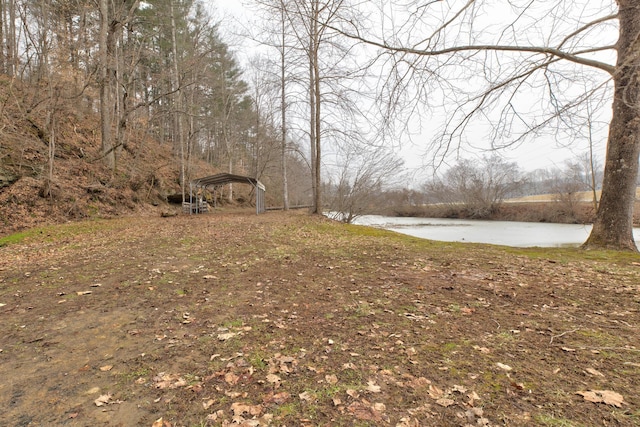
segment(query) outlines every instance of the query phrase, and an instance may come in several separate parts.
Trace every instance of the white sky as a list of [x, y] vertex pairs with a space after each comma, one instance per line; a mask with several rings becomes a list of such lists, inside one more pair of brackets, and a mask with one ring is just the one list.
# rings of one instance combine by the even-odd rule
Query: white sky
[[[499, 154], [508, 160], [517, 162], [524, 171], [557, 167], [562, 168], [567, 160], [574, 159], [588, 151], [588, 141], [556, 141], [550, 136], [543, 136], [536, 139], [534, 143], [526, 143], [514, 148], [500, 150]], [[213, 11], [217, 9], [215, 16], [222, 17], [220, 28], [226, 42], [231, 44], [236, 52], [241, 63], [244, 63], [246, 59], [243, 55], [243, 50], [248, 50], [247, 56], [254, 54], [255, 46], [234, 36], [238, 31], [239, 27], [250, 25], [249, 21], [255, 18], [249, 7], [242, 0], [208, 0], [212, 6]], [[419, 132], [413, 135], [404, 135], [401, 145], [400, 155], [405, 161], [406, 168], [418, 170], [423, 169], [423, 164], [428, 163], [429, 158], [423, 154], [430, 137], [428, 133], [420, 134]], [[606, 128], [594, 136], [594, 153], [599, 160], [599, 164], [603, 164], [606, 141]], [[460, 151], [460, 157], [469, 158], [491, 153], [464, 149]], [[417, 174], [419, 183], [430, 176]], [[229, 41], [228, 36], [234, 40]], [[565, 147], [558, 146], [562, 143]]]

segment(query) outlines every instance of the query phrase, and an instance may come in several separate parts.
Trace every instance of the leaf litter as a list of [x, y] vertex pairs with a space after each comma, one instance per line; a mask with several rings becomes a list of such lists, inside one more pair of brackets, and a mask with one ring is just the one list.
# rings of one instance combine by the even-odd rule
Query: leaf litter
[[[63, 297], [51, 292], [54, 304], [44, 307], [39, 293], [15, 289], [0, 296], [15, 317], [16, 330], [3, 329], [4, 335], [45, 353], [59, 364], [41, 363], [42, 384], [56, 377], [61, 361], [56, 352], [68, 344], [87, 349], [83, 360], [68, 351], [70, 385], [58, 385], [70, 394], [78, 381], [95, 381], [94, 395], [84, 397], [87, 404], [118, 411], [137, 410], [128, 414], [136, 425], [190, 425], [206, 420], [213, 425], [350, 425], [359, 421], [373, 425], [524, 425], [549, 414], [586, 425], [613, 424], [632, 425], [625, 412], [636, 410], [638, 389], [628, 372], [638, 372], [635, 349], [640, 346], [633, 327], [640, 320], [634, 305], [639, 273], [590, 261], [554, 263], [492, 249], [465, 247], [465, 257], [443, 245], [437, 252], [401, 238], [358, 235], [336, 224], [300, 216], [222, 217], [216, 227], [209, 227], [206, 218], [193, 218], [193, 225], [175, 220], [174, 228], [164, 228], [153, 220], [122, 228], [132, 235], [118, 246], [96, 234], [79, 247], [91, 260], [101, 260], [105, 253], [137, 254], [121, 277], [113, 278], [85, 262], [76, 264], [63, 253], [48, 253], [20, 279], [37, 290], [38, 271], [50, 271], [50, 262], [66, 265]], [[99, 424], [80, 406], [38, 422], [53, 425], [72, 418], [84, 425]], [[158, 238], [177, 239], [184, 235], [195, 236], [193, 245], [162, 247], [155, 244]], [[73, 298], [88, 282], [104, 285], [94, 288], [100, 298]], [[586, 378], [603, 382], [613, 390], [583, 390]], [[126, 394], [128, 406], [109, 393], [94, 397], [102, 390], [113, 390], [116, 385]], [[3, 354], [21, 360], [16, 346], [3, 343]], [[20, 401], [1, 419], [29, 409]], [[74, 324], [91, 325], [86, 334]], [[153, 257], [145, 255], [148, 247], [156, 248]], [[34, 316], [43, 316], [47, 322], [33, 322]], [[220, 250], [210, 251], [213, 239]], [[238, 235], [236, 228], [253, 230]]]

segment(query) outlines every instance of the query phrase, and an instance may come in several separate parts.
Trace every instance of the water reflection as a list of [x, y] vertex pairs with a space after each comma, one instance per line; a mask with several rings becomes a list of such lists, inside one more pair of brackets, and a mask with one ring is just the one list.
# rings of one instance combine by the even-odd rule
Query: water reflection
[[[370, 215], [356, 218], [355, 224], [379, 227], [421, 238], [442, 241], [484, 243], [517, 247], [577, 247], [586, 240], [591, 230], [591, 225], [516, 222], [421, 218], [401, 218]], [[634, 237], [636, 242], [640, 241], [640, 228], [634, 228]]]

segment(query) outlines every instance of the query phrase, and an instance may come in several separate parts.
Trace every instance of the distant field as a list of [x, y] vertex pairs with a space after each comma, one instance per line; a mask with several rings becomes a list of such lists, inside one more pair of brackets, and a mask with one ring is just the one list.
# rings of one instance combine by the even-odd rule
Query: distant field
[[[535, 195], [509, 199], [505, 200], [505, 202], [510, 203], [533, 202], [543, 202], [554, 201], [558, 199], [558, 194], [541, 194], [539, 195]], [[592, 192], [588, 191], [578, 193], [579, 200], [588, 202], [592, 200]], [[640, 199], [640, 186], [636, 190], [636, 199]], [[600, 199], [601, 191], [597, 191], [598, 198]]]

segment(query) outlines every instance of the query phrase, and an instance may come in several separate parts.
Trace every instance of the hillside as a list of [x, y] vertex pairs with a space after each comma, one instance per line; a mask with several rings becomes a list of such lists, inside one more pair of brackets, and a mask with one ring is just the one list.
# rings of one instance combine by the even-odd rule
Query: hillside
[[[19, 81], [2, 76], [0, 80], [0, 186], [0, 235], [41, 224], [56, 223], [73, 220], [121, 215], [150, 213], [159, 214], [162, 210], [175, 209], [166, 203], [168, 194], [180, 193], [179, 176], [179, 165], [172, 154], [172, 145], [159, 143], [141, 131], [131, 130], [125, 145], [119, 152], [118, 164], [115, 173], [106, 168], [100, 156], [100, 129], [98, 115], [81, 113], [72, 100], [58, 105], [56, 119], [56, 134], [52, 137], [47, 130], [47, 112], [38, 100], [38, 88], [24, 87]], [[205, 163], [197, 163], [192, 166], [193, 176], [205, 175], [217, 172]], [[53, 180], [49, 180], [50, 141], [54, 140], [53, 165]]]

